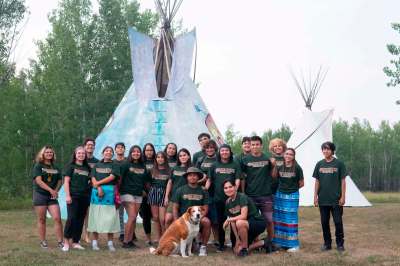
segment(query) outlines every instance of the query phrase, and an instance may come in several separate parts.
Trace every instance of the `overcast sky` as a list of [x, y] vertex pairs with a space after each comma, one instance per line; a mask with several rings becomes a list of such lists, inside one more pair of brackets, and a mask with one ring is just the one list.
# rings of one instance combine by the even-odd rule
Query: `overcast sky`
[[[388, 42], [400, 45], [400, 35], [389, 26], [393, 22], [400, 22], [400, 0], [327, 0], [323, 1], [311, 0], [249, 0], [243, 1], [221, 0], [184, 0], [177, 16], [183, 19], [184, 28], [196, 27], [198, 40], [198, 54], [197, 81], [201, 84], [199, 90], [208, 108], [221, 131], [225, 131], [227, 125], [234, 124], [235, 129], [246, 135], [254, 131], [261, 133], [267, 128], [276, 129], [283, 123], [292, 127], [301, 115], [304, 104], [289, 73], [290, 66], [295, 70], [303, 69], [307, 75], [310, 69], [315, 71], [320, 65], [328, 67], [329, 71], [319, 95], [313, 107], [313, 111], [321, 111], [328, 108], [335, 108], [334, 118], [352, 121], [354, 117], [369, 120], [375, 128], [382, 120], [389, 120], [392, 124], [400, 119], [400, 106], [395, 104], [396, 99], [400, 99], [400, 88], [390, 88], [386, 86], [388, 79], [381, 70], [392, 58], [385, 47]], [[50, 30], [47, 15], [51, 10], [57, 7], [58, 0], [26, 0], [30, 13], [29, 19], [15, 57], [19, 67], [27, 67], [29, 58], [35, 58], [36, 47], [33, 41], [43, 39]], [[140, 0], [142, 7], [154, 9], [153, 0]]]

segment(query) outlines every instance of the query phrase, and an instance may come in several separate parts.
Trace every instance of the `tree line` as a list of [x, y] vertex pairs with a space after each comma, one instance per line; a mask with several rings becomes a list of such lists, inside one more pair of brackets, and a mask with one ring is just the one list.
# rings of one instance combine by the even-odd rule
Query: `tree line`
[[[140, 31], [153, 36], [158, 35], [156, 30], [159, 20], [157, 14], [149, 10], [141, 11], [138, 1], [118, 0], [99, 0], [99, 11], [94, 13], [90, 0], [61, 0], [59, 7], [48, 16], [52, 27], [45, 40], [39, 41], [37, 59], [32, 60], [28, 68], [17, 73], [10, 57], [10, 53], [18, 39], [18, 29], [14, 25], [20, 25], [27, 13], [23, 0], [2, 0], [0, 8], [0, 107], [0, 198], [20, 197], [22, 195], [31, 195], [31, 169], [36, 152], [45, 144], [51, 144], [56, 150], [58, 164], [61, 166], [68, 161], [74, 147], [88, 136], [97, 136], [110, 117], [132, 81], [132, 75], [129, 44], [127, 32], [128, 25], [134, 27]], [[390, 125], [384, 121], [377, 130], [372, 128], [367, 121], [356, 120], [350, 123], [345, 121], [335, 121], [333, 136], [338, 148], [338, 156], [346, 161], [354, 180], [361, 189], [377, 191], [399, 190], [400, 165], [396, 163], [400, 153], [400, 124]], [[291, 129], [284, 124], [279, 130], [266, 130], [261, 137], [267, 142], [274, 136], [289, 140]], [[235, 152], [239, 152], [241, 135], [230, 126], [225, 133], [227, 142], [233, 146]]]

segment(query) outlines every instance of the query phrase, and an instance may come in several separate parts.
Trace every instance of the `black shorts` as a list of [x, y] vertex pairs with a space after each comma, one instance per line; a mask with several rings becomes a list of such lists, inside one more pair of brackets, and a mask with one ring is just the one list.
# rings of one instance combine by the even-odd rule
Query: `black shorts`
[[53, 205], [57, 204], [58, 206], [58, 200], [56, 199], [51, 199], [51, 196], [49, 195], [45, 195], [35, 191], [33, 193], [33, 205], [36, 206], [46, 206]]
[[249, 225], [248, 238], [248, 245], [252, 244], [257, 237], [266, 230], [266, 223], [264, 219], [260, 220], [257, 220], [253, 218], [250, 218], [248, 221]]

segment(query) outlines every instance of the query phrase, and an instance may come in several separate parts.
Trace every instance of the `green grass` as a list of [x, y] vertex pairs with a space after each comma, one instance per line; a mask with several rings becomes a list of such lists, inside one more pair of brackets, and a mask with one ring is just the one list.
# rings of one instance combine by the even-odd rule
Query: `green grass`
[[[400, 228], [400, 203], [376, 203], [372, 208], [353, 208], [344, 210], [344, 221], [346, 245], [346, 252], [342, 255], [334, 250], [324, 253], [319, 251], [322, 240], [318, 209], [313, 207], [300, 208], [300, 231], [301, 251], [295, 254], [281, 252], [271, 255], [267, 255], [263, 253], [254, 253], [244, 259], [236, 258], [231, 252], [227, 251], [221, 254], [215, 252], [215, 248], [209, 247], [209, 257], [195, 257], [188, 259], [156, 256], [149, 253], [149, 249], [144, 247], [144, 242], [139, 240], [138, 244], [141, 248], [134, 251], [125, 251], [117, 243], [117, 252], [111, 253], [106, 250], [104, 237], [100, 242], [101, 252], [92, 252], [86, 243], [87, 251], [73, 251], [66, 254], [57, 249], [51, 220], [48, 220], [48, 228], [47, 232], [50, 249], [44, 251], [39, 247], [34, 212], [30, 210], [15, 210], [0, 211], [0, 265], [197, 265], [333, 265], [399, 265], [400, 259], [400, 240], [399, 236]], [[144, 238], [142, 229], [139, 225], [137, 233], [139, 239]]]
[[32, 209], [32, 199], [30, 198], [0, 198], [0, 210], [27, 210]]
[[400, 192], [362, 192], [371, 203], [400, 203]]

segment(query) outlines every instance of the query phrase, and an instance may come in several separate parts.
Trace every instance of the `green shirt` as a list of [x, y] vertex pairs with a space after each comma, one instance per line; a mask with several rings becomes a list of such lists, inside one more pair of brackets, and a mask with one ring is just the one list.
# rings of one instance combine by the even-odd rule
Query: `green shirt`
[[176, 158], [168, 158], [168, 164], [171, 169], [177, 165], [177, 161]]
[[212, 156], [214, 157], [210, 157], [206, 156], [201, 159], [203, 160], [198, 160], [197, 163], [196, 167], [201, 170], [204, 174], [208, 174], [209, 170], [211, 167], [216, 161], [216, 155]]
[[122, 177], [120, 188], [120, 193], [121, 195], [125, 194], [129, 194], [135, 196], [142, 196], [145, 188], [145, 183], [151, 183], [151, 176], [145, 165], [142, 163], [127, 162], [121, 166], [121, 179]]
[[165, 169], [160, 169], [158, 173], [155, 173], [155, 170], [154, 167], [151, 173], [152, 180], [151, 185], [155, 187], [160, 187], [165, 189], [168, 181], [170, 178], [171, 174], [169, 170]]
[[91, 172], [90, 166], [79, 165], [75, 164], [71, 164], [67, 165], [64, 171], [64, 177], [66, 176], [70, 177], [69, 188], [71, 197], [72, 196], [89, 196], [90, 188], [90, 170]]
[[229, 217], [233, 217], [237, 216], [241, 214], [241, 208], [246, 207], [246, 205], [248, 209], [247, 220], [251, 218], [258, 220], [263, 220], [263, 218], [256, 207], [253, 201], [246, 195], [242, 193], [238, 192], [237, 193], [235, 199], [233, 200], [229, 198], [226, 200], [225, 211], [227, 216]]
[[335, 158], [330, 162], [328, 162], [324, 159], [318, 162], [315, 167], [313, 174], [313, 177], [319, 180], [318, 203], [321, 206], [333, 206], [338, 205], [341, 194], [341, 181], [345, 178], [347, 174], [345, 164]]
[[303, 175], [303, 171], [301, 167], [296, 163], [294, 166], [289, 167], [285, 167], [285, 165], [284, 164], [277, 168], [278, 172], [278, 176], [279, 190], [280, 192], [288, 194], [293, 193], [299, 190], [299, 181], [304, 179]]
[[175, 166], [172, 170], [171, 181], [172, 179], [172, 187], [171, 198], [174, 196], [178, 188], [179, 188], [182, 186], [187, 184], [187, 180], [183, 175], [185, 174], [188, 167], [179, 166]]
[[106, 178], [112, 174], [115, 178], [110, 182], [106, 184], [114, 185], [116, 184], [118, 179], [120, 175], [120, 167], [119, 165], [114, 163], [115, 162], [105, 162], [99, 161], [98, 164], [97, 162], [91, 172], [91, 177], [95, 177], [96, 181], [100, 181]]
[[244, 178], [246, 182], [246, 187], [245, 191], [247, 195], [251, 197], [269, 196], [272, 194], [271, 183], [272, 185], [271, 168], [271, 164], [268, 156], [263, 153], [258, 157], [256, 157], [250, 154], [244, 157], [241, 164], [242, 172], [246, 174]]
[[87, 161], [91, 169], [93, 169], [93, 168], [98, 161], [99, 163], [99, 160], [97, 158], [93, 157], [91, 158], [87, 158]]
[[200, 185], [195, 188], [193, 188], [188, 185], [184, 185], [178, 189], [172, 199], [172, 203], [173, 202], [179, 205], [179, 216], [180, 216], [185, 212], [186, 212], [189, 207], [194, 206], [201, 206], [208, 205], [209, 203], [209, 199], [208, 192], [203, 190]]
[[226, 201], [226, 196], [224, 192], [223, 186], [223, 182], [228, 179], [234, 182], [238, 179], [241, 179], [241, 172], [240, 165], [233, 159], [232, 162], [224, 163], [216, 161], [209, 170], [208, 176], [210, 179], [214, 194], [214, 201]]
[[[284, 160], [283, 156], [277, 155], [272, 155], [272, 156], [275, 160], [275, 164], [277, 168], [282, 166], [284, 164]], [[279, 185], [279, 180], [277, 179], [272, 179], [272, 186], [271, 184], [272, 193], [275, 194], [278, 189]]]
[[50, 196], [51, 194], [46, 190], [40, 187], [36, 182], [36, 177], [40, 176], [42, 177], [42, 181], [47, 184], [50, 188], [55, 189], [56, 189], [58, 182], [62, 179], [61, 176], [61, 172], [57, 167], [53, 165], [49, 165], [42, 163], [36, 163], [33, 168], [32, 172], [33, 182], [33, 188], [35, 192], [37, 192], [41, 194]]
[[201, 150], [202, 151], [199, 151], [195, 153], [194, 154], [192, 159], [192, 163], [195, 167], [196, 166], [198, 161], [200, 160], [200, 161], [204, 159], [202, 158], [206, 156], [206, 155], [205, 151]]

